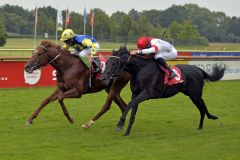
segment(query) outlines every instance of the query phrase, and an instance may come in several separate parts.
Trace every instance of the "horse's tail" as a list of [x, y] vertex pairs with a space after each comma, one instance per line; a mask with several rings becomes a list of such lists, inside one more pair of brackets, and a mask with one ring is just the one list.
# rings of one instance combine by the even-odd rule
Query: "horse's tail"
[[227, 66], [219, 66], [217, 65], [213, 67], [213, 70], [211, 74], [206, 73], [203, 69], [202, 72], [203, 70], [204, 79], [208, 81], [217, 81], [221, 79], [224, 75], [224, 74], [226, 67]]

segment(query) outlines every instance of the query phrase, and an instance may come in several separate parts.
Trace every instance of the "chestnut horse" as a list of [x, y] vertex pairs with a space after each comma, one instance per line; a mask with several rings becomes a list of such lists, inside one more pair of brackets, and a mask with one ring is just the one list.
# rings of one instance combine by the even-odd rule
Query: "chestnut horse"
[[64, 114], [67, 118], [70, 123], [73, 123], [73, 119], [70, 115], [63, 101], [66, 98], [80, 98], [84, 94], [91, 93], [95, 93], [100, 91], [104, 89], [108, 94], [106, 101], [102, 108], [100, 112], [89, 121], [81, 126], [85, 128], [89, 128], [99, 118], [107, 111], [109, 110], [112, 102], [113, 101], [118, 105], [122, 112], [126, 109], [126, 104], [120, 96], [120, 92], [124, 86], [128, 83], [131, 77], [127, 72], [122, 73], [119, 77], [117, 81], [112, 84], [107, 86], [102, 84], [100, 80], [95, 80], [95, 82], [90, 89], [89, 84], [89, 80], [90, 72], [88, 66], [77, 56], [70, 54], [70, 52], [61, 48], [60, 46], [48, 41], [42, 41], [38, 47], [35, 50], [32, 56], [25, 65], [25, 72], [32, 73], [33, 71], [49, 64], [57, 71], [57, 88], [50, 96], [43, 100], [39, 107], [35, 110], [29, 119], [28, 118], [27, 124], [32, 124], [34, 119], [38, 116], [41, 110], [48, 104], [56, 100], [59, 102]]

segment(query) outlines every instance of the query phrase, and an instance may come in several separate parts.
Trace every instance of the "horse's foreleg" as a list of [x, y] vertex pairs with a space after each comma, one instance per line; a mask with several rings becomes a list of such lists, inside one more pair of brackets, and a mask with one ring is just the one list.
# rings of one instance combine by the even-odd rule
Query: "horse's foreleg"
[[70, 115], [63, 101], [65, 98], [77, 98], [81, 97], [81, 93], [80, 95], [79, 93], [75, 88], [73, 89], [72, 89], [66, 92], [62, 92], [62, 90], [58, 95], [58, 101], [60, 104], [63, 112], [66, 117], [71, 124], [74, 123], [73, 117], [71, 116]]
[[[122, 130], [122, 128], [125, 122], [126, 117], [128, 113], [131, 108], [130, 103], [131, 105], [131, 101], [127, 106], [122, 114], [122, 116], [121, 116], [119, 121], [117, 125], [115, 130], [118, 131]], [[135, 94], [132, 94], [131, 100], [132, 100], [137, 96]]]
[[[132, 126], [134, 122], [138, 107], [138, 104], [144, 101], [149, 99], [149, 95], [148, 95], [147, 91], [143, 90], [145, 91], [140, 92], [139, 94], [135, 96], [135, 95], [132, 96], [132, 100], [129, 104], [128, 107], [130, 106], [131, 109], [132, 107], [132, 111], [128, 126], [127, 130], [124, 135], [124, 136], [128, 136], [130, 134]], [[125, 114], [123, 118], [124, 119], [126, 118], [126, 114]]]
[[128, 136], [130, 133], [132, 126], [134, 122], [138, 107], [138, 104], [137, 106], [133, 106], [132, 109], [131, 116], [129, 122], [129, 124], [127, 130], [124, 135], [124, 136]]
[[59, 91], [57, 88], [51, 95], [44, 100], [42, 102], [40, 105], [33, 113], [26, 123], [26, 124], [30, 125], [28, 124], [32, 124], [34, 119], [37, 118], [37, 117], [42, 109], [48, 104], [56, 100], [57, 99], [57, 95]]

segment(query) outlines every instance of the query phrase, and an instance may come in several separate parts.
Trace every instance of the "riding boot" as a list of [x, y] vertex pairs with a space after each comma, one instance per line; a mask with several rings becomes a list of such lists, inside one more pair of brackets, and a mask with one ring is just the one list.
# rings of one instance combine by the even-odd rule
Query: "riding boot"
[[93, 63], [94, 69], [93, 73], [97, 73], [101, 71], [100, 63], [101, 65], [101, 63], [99, 59], [97, 58], [93, 58], [92, 65]]
[[176, 74], [165, 61], [163, 58], [159, 58], [158, 57], [157, 62], [167, 70], [169, 71], [169, 77], [168, 78], [169, 80], [174, 77], [177, 76]]

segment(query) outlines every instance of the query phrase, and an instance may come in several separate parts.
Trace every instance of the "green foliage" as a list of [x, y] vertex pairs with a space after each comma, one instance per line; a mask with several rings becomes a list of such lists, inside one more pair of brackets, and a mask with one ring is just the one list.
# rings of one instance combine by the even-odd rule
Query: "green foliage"
[[0, 46], [4, 46], [6, 42], [7, 36], [6, 31], [4, 25], [4, 23], [1, 17], [0, 18]]
[[[141, 12], [134, 9], [130, 10], [128, 14], [117, 11], [110, 16], [108, 15], [102, 10], [98, 8], [95, 9], [94, 35], [98, 40], [105, 41], [112, 41], [121, 42], [125, 41], [127, 29], [130, 19], [132, 19], [132, 24], [130, 32], [129, 30], [128, 40], [131, 42], [135, 42], [138, 37], [142, 35], [160, 37], [171, 40], [175, 43], [182, 43], [204, 45], [208, 43], [208, 41], [213, 42], [239, 42], [240, 36], [240, 18], [236, 17], [228, 17], [224, 12], [211, 12], [209, 9], [201, 7], [195, 4], [187, 4], [183, 5], [174, 5], [162, 11], [158, 10], [145, 10]], [[0, 12], [3, 19], [6, 30], [10, 36], [14, 35], [14, 37], [26, 37], [33, 34], [34, 30], [34, 22], [35, 18], [33, 14], [33, 10], [29, 11], [17, 6], [5, 5], [0, 7]], [[54, 39], [55, 37], [57, 10], [49, 6], [45, 7], [39, 8], [37, 30], [37, 36], [41, 38], [43, 37], [44, 33], [48, 33], [50, 38]], [[70, 16], [70, 24], [69, 28], [72, 28], [77, 34], [83, 34], [83, 15], [71, 11]], [[189, 25], [181, 25], [187, 21], [192, 22], [194, 28], [185, 28], [185, 32], [182, 30], [179, 36], [184, 38], [177, 39], [177, 35], [179, 31], [175, 30], [180, 26], [185, 27], [189, 27]], [[91, 34], [91, 28], [88, 20], [86, 24], [86, 34]], [[65, 22], [66, 16], [66, 11], [62, 11], [63, 18], [63, 22]], [[192, 30], [188, 33], [186, 33], [188, 29]], [[200, 35], [193, 35], [197, 33]]]
[[[109, 36], [111, 32], [110, 20], [108, 16], [103, 10], [96, 8], [94, 10], [94, 20], [95, 18], [94, 25], [94, 37], [95, 37], [99, 40], [108, 40], [110, 36]], [[91, 30], [89, 22], [89, 20], [88, 19], [86, 26], [87, 26], [86, 29], [86, 34], [92, 35], [91, 34]], [[89, 16], [91, 15], [88, 15], [89, 19], [90, 18]]]
[[208, 40], [204, 37], [200, 36], [196, 27], [196, 26], [193, 25], [191, 21], [186, 21], [185, 23], [179, 24], [175, 22], [172, 23], [169, 28], [171, 34], [174, 40], [174, 44], [177, 45], [208, 45]]

